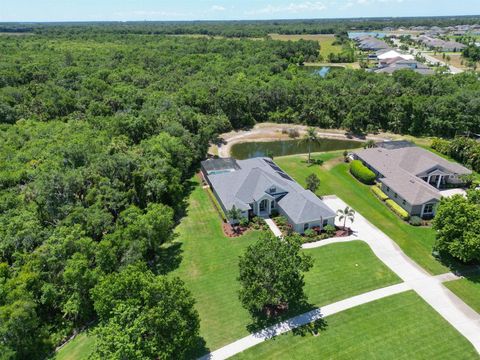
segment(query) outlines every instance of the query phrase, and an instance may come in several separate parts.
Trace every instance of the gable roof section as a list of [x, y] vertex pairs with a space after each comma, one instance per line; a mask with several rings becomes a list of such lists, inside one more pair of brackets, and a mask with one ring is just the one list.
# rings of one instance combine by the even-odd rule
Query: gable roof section
[[404, 147], [394, 147], [372, 148], [354, 152], [358, 157], [383, 175], [380, 181], [397, 193], [401, 197], [407, 201], [412, 205], [419, 205], [431, 200], [441, 198], [440, 192], [434, 187], [429, 184], [418, 177], [435, 169], [439, 169], [450, 174], [455, 174], [459, 175], [472, 173], [471, 171], [457, 163], [451, 162], [429, 151], [416, 146], [406, 146]]
[[279, 207], [289, 216], [291, 220], [298, 224], [311, 222], [334, 217], [337, 215], [314, 194], [309, 190], [304, 190], [302, 191], [289, 193], [278, 202]]

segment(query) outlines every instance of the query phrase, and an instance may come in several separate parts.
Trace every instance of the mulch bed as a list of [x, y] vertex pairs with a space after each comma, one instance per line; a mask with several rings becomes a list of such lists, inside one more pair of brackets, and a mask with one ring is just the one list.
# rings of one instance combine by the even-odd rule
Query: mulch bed
[[222, 228], [225, 235], [226, 236], [231, 238], [238, 237], [244, 234], [249, 229], [246, 227], [239, 227], [241, 226], [236, 227], [236, 231], [234, 231], [233, 227], [228, 223], [224, 223], [226, 222], [222, 223]]
[[341, 237], [350, 236], [353, 232], [350, 227], [345, 229], [336, 227], [338, 228], [337, 229], [335, 233], [334, 237]]

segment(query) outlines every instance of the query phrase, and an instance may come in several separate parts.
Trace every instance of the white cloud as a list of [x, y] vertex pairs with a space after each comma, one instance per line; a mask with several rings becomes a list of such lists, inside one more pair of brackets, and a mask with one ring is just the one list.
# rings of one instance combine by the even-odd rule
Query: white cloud
[[274, 5], [269, 5], [265, 7], [245, 12], [245, 14], [249, 15], [258, 14], [271, 14], [283, 12], [298, 13], [302, 12], [315, 11], [322, 11], [328, 8], [323, 2], [318, 1], [314, 2], [306, 1], [308, 2], [296, 3], [292, 3], [285, 5], [280, 5], [276, 6]]
[[212, 12], [213, 11], [224, 11], [227, 9], [223, 6], [219, 5], [214, 5], [210, 8]]

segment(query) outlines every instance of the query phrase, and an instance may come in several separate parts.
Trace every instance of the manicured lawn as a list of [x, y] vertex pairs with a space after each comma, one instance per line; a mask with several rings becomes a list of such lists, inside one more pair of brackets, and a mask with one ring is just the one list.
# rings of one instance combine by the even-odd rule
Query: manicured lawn
[[[247, 327], [251, 322], [250, 316], [238, 299], [238, 258], [248, 245], [259, 237], [260, 232], [250, 232], [239, 238], [226, 238], [222, 232], [219, 218], [215, 212], [205, 190], [197, 186], [191, 195], [188, 213], [177, 229], [177, 242], [181, 243], [182, 259], [180, 266], [174, 273], [182, 278], [196, 299], [196, 307], [201, 317], [201, 335], [206, 342], [206, 347], [211, 350], [219, 348], [248, 334]], [[337, 244], [306, 251], [315, 258], [315, 266], [306, 276], [306, 291], [312, 305], [322, 305], [398, 282], [398, 278], [383, 265], [363, 242], [358, 241], [348, 244]]]
[[321, 166], [309, 166], [305, 163], [306, 155], [301, 155], [275, 158], [276, 163], [302, 185], [305, 186], [305, 178], [313, 172], [319, 176], [321, 183], [317, 193], [320, 195], [335, 194], [363, 215], [371, 222], [395, 241], [407, 255], [432, 274], [446, 273], [449, 269], [436, 260], [431, 254], [435, 238], [434, 232], [431, 228], [423, 227], [414, 227], [403, 221], [394, 214], [380, 201], [374, 196], [368, 186], [362, 184], [350, 175], [347, 164], [340, 161], [332, 164], [335, 157], [341, 157], [341, 152], [317, 154], [313, 158], [331, 160]]
[[477, 312], [480, 313], [480, 275], [453, 281], [451, 281], [443, 284], [463, 300], [467, 304], [471, 307]]
[[290, 332], [256, 346], [233, 358], [237, 359], [310, 359], [314, 358], [323, 359], [478, 359], [478, 355], [471, 344], [464, 338], [414, 292], [410, 291], [359, 306], [326, 318], [326, 328], [316, 337], [309, 334], [304, 336], [294, 335]]
[[54, 358], [56, 360], [87, 360], [89, 356], [93, 350], [95, 339], [93, 336], [89, 336], [87, 332], [83, 332], [78, 335], [71, 341], [59, 350]]
[[306, 285], [305, 289], [309, 302], [317, 306], [322, 306], [353, 296], [376, 289], [401, 282], [402, 281], [376, 257], [367, 244], [361, 241], [352, 241], [354, 242], [331, 244], [326, 246], [305, 251], [313, 257], [314, 261], [314, 266], [305, 276]]
[[178, 237], [176, 241], [181, 244], [182, 258], [180, 266], [173, 274], [181, 277], [192, 292], [196, 300], [196, 307], [201, 317], [201, 335], [205, 340], [209, 348], [213, 349], [242, 336], [246, 333], [246, 327], [250, 322], [249, 314], [241, 305], [237, 295], [238, 287], [238, 256], [244, 252], [245, 248], [259, 237], [260, 232], [249, 232], [242, 237], [230, 238], [224, 236], [221, 226], [221, 220], [215, 211], [206, 191], [197, 185], [190, 197], [187, 216], [184, 217], [176, 231]]

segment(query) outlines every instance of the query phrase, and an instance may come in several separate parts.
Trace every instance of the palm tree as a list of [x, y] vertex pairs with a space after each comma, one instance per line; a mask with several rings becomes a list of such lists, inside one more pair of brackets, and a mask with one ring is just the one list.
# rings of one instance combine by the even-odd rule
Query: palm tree
[[312, 143], [318, 143], [319, 141], [316, 130], [314, 127], [309, 127], [306, 132], [306, 133], [301, 141], [308, 144], [308, 163], [311, 163], [311, 147]]
[[355, 211], [349, 207], [348, 206], [343, 210], [341, 209], [337, 210], [337, 216], [339, 217], [339, 221], [344, 221], [343, 227], [344, 231], [346, 227], [346, 223], [347, 219], [351, 221], [352, 224], [354, 221]]
[[369, 140], [367, 140], [364, 145], [364, 147], [365, 149], [370, 148], [374, 148], [375, 146], [375, 141], [371, 139]]

